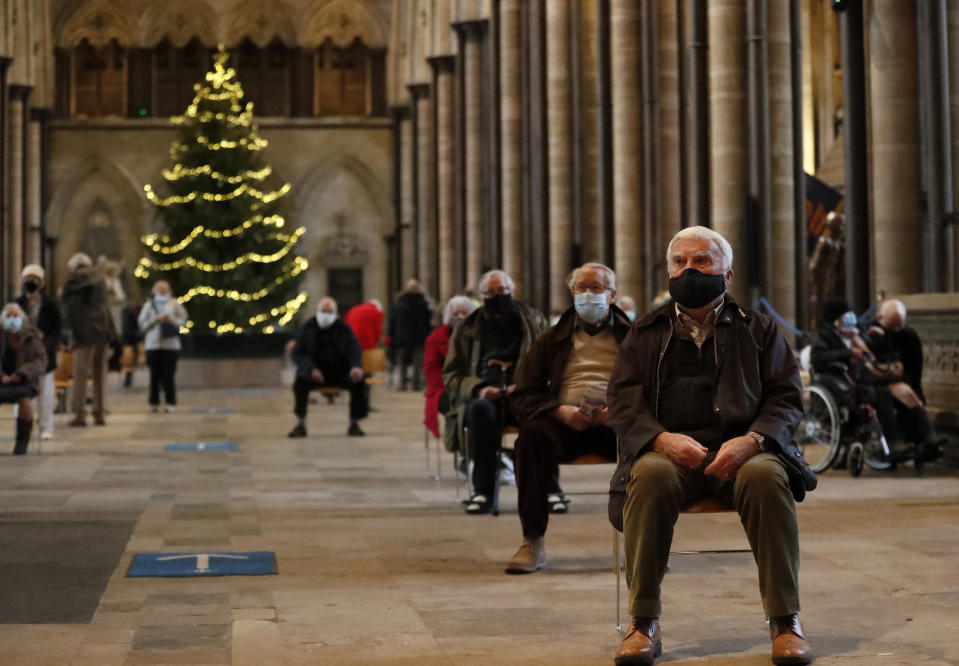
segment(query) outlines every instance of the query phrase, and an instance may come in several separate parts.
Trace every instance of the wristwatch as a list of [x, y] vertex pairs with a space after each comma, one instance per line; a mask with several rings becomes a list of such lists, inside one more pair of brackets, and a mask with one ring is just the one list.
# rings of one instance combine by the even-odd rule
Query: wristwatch
[[761, 451], [765, 451], [765, 447], [764, 443], [765, 439], [765, 436], [755, 431], [749, 431], [746, 435], [755, 439], [760, 447]]

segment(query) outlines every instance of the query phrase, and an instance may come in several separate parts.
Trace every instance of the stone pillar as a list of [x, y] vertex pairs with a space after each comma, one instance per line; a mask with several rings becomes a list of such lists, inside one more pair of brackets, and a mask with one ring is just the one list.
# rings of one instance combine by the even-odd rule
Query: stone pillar
[[767, 7], [768, 15], [767, 41], [768, 45], [768, 79], [770, 143], [769, 152], [770, 174], [769, 178], [771, 206], [770, 210], [771, 228], [770, 280], [765, 294], [779, 313], [788, 321], [795, 322], [796, 310], [796, 259], [794, 153], [799, 147], [793, 145], [793, 109], [790, 28], [790, 0], [769, 0]]
[[25, 204], [26, 200], [26, 145], [28, 102], [32, 87], [13, 84], [10, 89], [9, 151], [7, 165], [9, 169], [9, 183], [10, 263], [8, 277], [11, 285], [17, 284], [24, 263], [26, 234]]
[[572, 150], [570, 46], [570, 0], [550, 0], [546, 5], [547, 96], [549, 217], [549, 235], [550, 311], [563, 311], [569, 306], [569, 292], [564, 279], [571, 267], [573, 209], [572, 186]]
[[435, 166], [433, 147], [433, 101], [431, 97], [430, 85], [423, 83], [409, 86], [415, 118], [416, 178], [416, 226], [417, 260], [416, 272], [426, 293], [438, 298], [437, 284], [438, 280], [437, 274], [435, 208], [433, 193]]
[[[953, 184], [952, 188], [953, 200], [951, 211], [959, 216], [959, 0], [947, 0], [947, 27], [950, 105], [951, 151]], [[959, 232], [953, 230], [953, 255], [955, 263], [952, 268], [954, 284], [959, 285]]]
[[484, 108], [483, 43], [487, 27], [486, 20], [460, 22], [456, 24], [460, 39], [460, 50], [463, 60], [463, 131], [464, 205], [466, 268], [466, 282], [475, 287], [484, 268], [485, 247], [484, 228], [485, 203], [484, 178]]
[[433, 151], [436, 164], [436, 210], [438, 276], [437, 293], [443, 303], [458, 290], [455, 277], [455, 223], [456, 219], [455, 166], [455, 106], [454, 101], [455, 85], [455, 57], [451, 55], [432, 58], [431, 62], [434, 71], [435, 111], [435, 145]]
[[712, 227], [729, 241], [733, 248], [737, 276], [732, 285], [733, 296], [741, 303], [748, 303], [748, 260], [743, 241], [744, 202], [747, 192], [747, 138], [744, 120], [746, 116], [746, 64], [744, 4], [739, 0], [710, 0], [708, 15], [708, 40], [710, 135], [710, 182]]
[[872, 15], [866, 17], [868, 36], [869, 103], [871, 135], [870, 153], [873, 272], [873, 294], [884, 292], [889, 295], [908, 294], [922, 291], [922, 227], [920, 189], [921, 158], [920, 154], [916, 3], [899, 0], [875, 0], [869, 5]]
[[617, 292], [635, 298], [639, 312], [645, 309], [643, 240], [641, 233], [643, 226], [643, 180], [644, 172], [643, 155], [641, 82], [640, 69], [640, 0], [610, 0], [612, 106], [614, 214], [614, 264], [617, 275]]
[[579, 238], [581, 257], [584, 261], [601, 260], [602, 230], [599, 223], [598, 162], [599, 158], [598, 77], [599, 56], [598, 47], [598, 17], [597, 0], [574, 0], [572, 17], [576, 20], [571, 29], [576, 33], [577, 52], [573, 53], [573, 67], [577, 75], [573, 82], [574, 128], [576, 146], [574, 151], [573, 166], [575, 176], [573, 196], [579, 222]]
[[667, 275], [665, 253], [666, 243], [686, 224], [681, 215], [684, 190], [680, 163], [684, 148], [680, 134], [680, 116], [687, 111], [680, 107], [680, 66], [679, 50], [685, 46], [678, 43], [679, 30], [675, 2], [658, 2], [659, 81], [660, 115], [659, 133], [660, 143], [660, 173], [659, 248], [646, 259], [650, 264], [646, 274], [654, 279], [646, 287], [646, 295], [654, 295], [664, 286]]
[[26, 210], [25, 220], [28, 233], [24, 263], [42, 263], [43, 240], [42, 209], [42, 141], [44, 109], [32, 109], [27, 135]]
[[520, 24], [521, 0], [501, 0], [499, 7], [499, 38], [500, 116], [501, 182], [502, 267], [516, 282], [517, 292], [525, 295], [522, 282], [523, 271], [522, 259], [524, 255], [523, 225], [522, 120], [521, 61]]
[[398, 129], [400, 133], [400, 154], [401, 164], [400, 181], [401, 185], [400, 200], [401, 215], [400, 222], [400, 255], [399, 259], [400, 273], [400, 289], [404, 285], [406, 280], [416, 276], [416, 252], [415, 235], [416, 213], [415, 208], [416, 202], [415, 181], [414, 177], [415, 163], [413, 124], [410, 111], [401, 117]]

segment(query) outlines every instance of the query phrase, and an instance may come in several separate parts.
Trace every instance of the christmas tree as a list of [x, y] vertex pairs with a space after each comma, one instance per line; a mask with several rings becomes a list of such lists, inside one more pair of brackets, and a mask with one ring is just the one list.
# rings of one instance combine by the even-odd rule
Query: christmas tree
[[234, 70], [228, 66], [229, 53], [220, 45], [204, 84], [195, 84], [196, 95], [184, 114], [171, 120], [181, 128], [179, 139], [170, 147], [173, 168], [162, 171], [170, 196], [159, 196], [149, 184], [144, 188], [149, 201], [155, 206], [166, 232], [149, 234], [141, 238], [147, 252], [136, 267], [135, 276], [148, 283], [165, 278], [192, 316], [186, 328], [196, 332], [235, 333], [252, 330], [270, 333], [291, 322], [308, 297], [297, 289], [309, 262], [295, 252], [305, 227], [288, 233], [281, 212], [290, 184], [274, 189], [267, 184], [272, 172], [261, 155], [268, 142], [259, 136], [253, 118], [253, 102], [242, 103], [244, 93]]

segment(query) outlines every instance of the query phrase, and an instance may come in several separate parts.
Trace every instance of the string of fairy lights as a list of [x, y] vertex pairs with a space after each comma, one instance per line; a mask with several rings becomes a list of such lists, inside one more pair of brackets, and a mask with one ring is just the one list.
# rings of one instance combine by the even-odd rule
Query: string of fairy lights
[[[205, 84], [194, 85], [195, 97], [184, 113], [171, 119], [174, 124], [185, 126], [222, 123], [231, 128], [248, 128], [248, 135], [237, 139], [221, 138], [215, 141], [202, 133], [172, 144], [170, 153], [175, 161], [196, 146], [210, 151], [233, 150], [262, 151], [269, 143], [257, 135], [257, 127], [253, 120], [253, 102], [240, 103], [244, 95], [234, 69], [226, 66], [229, 55], [221, 44], [211, 71], [206, 73]], [[184, 256], [165, 262], [143, 257], [133, 273], [143, 280], [155, 272], [165, 272], [188, 268], [211, 274], [225, 274], [249, 263], [265, 265], [285, 261], [307, 229], [301, 227], [290, 233], [280, 232], [286, 221], [281, 215], [256, 214], [231, 228], [219, 229], [198, 223], [178, 241], [165, 234], [151, 233], [141, 237], [142, 244], [158, 255], [177, 255], [184, 252], [199, 238], [221, 239], [237, 237], [258, 226], [272, 229], [261, 240], [283, 243], [280, 248], [269, 254], [250, 251], [222, 263], [209, 263], [195, 256]], [[159, 208], [203, 202], [228, 202], [244, 196], [251, 198], [250, 209], [255, 211], [278, 200], [291, 190], [289, 182], [274, 191], [266, 191], [252, 184], [264, 182], [273, 172], [269, 166], [248, 169], [235, 174], [226, 174], [209, 163], [186, 167], [179, 162], [161, 174], [171, 184], [194, 178], [206, 183], [223, 183], [237, 186], [228, 192], [203, 192], [198, 190], [164, 197], [157, 194], [149, 183], [143, 187], [149, 202]], [[252, 303], [266, 298], [278, 288], [299, 276], [309, 268], [309, 262], [304, 257], [294, 256], [282, 266], [277, 276], [260, 289], [245, 291], [206, 284], [194, 285], [177, 298], [183, 304], [199, 297], [222, 299], [240, 303]], [[205, 328], [218, 333], [241, 333], [248, 327], [258, 327], [266, 334], [291, 322], [308, 298], [304, 291], [285, 302], [249, 316], [242, 321], [187, 321], [182, 332]], [[228, 111], [203, 109], [203, 101], [230, 102]]]

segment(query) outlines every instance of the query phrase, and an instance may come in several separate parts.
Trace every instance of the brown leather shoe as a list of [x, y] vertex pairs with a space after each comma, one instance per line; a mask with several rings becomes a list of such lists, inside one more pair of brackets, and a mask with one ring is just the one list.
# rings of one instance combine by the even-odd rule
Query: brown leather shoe
[[798, 614], [786, 615], [788, 616], [770, 617], [769, 622], [770, 635], [772, 640], [772, 662], [778, 666], [792, 666], [809, 664], [812, 660], [811, 649], [803, 634]]
[[658, 618], [640, 618], [636, 617], [633, 621], [616, 652], [614, 661], [617, 666], [651, 666], [662, 651], [660, 627]]

